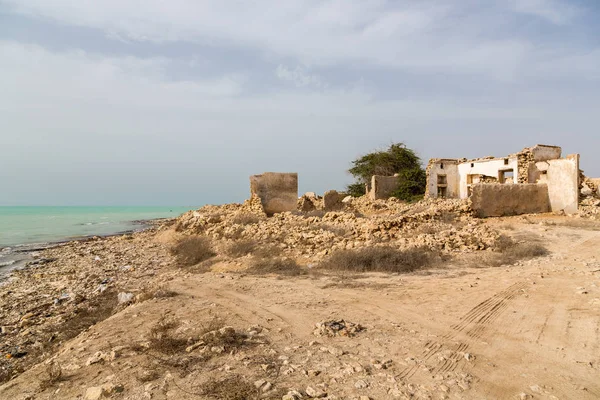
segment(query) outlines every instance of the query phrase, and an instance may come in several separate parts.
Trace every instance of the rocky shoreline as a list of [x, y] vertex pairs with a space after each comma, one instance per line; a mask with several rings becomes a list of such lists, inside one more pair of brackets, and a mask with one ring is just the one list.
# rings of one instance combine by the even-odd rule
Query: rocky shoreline
[[104, 238], [129, 234], [140, 232], [175, 219], [169, 218], [155, 218], [157, 219], [131, 221], [131, 223], [140, 226], [135, 229], [131, 229], [103, 235], [89, 235], [73, 237], [46, 243], [23, 244], [19, 245], [0, 247], [0, 254], [2, 254], [0, 265], [0, 286], [8, 279], [12, 271], [28, 267], [28, 263], [36, 263], [36, 259], [42, 251], [69, 243], [79, 241], [85, 241], [90, 239], [99, 237]]
[[[153, 284], [152, 277], [158, 269], [169, 265], [171, 259], [165, 247], [151, 242], [159, 224], [170, 223], [165, 219], [145, 222], [149, 225], [144, 230], [83, 238], [67, 242], [52, 243], [47, 247], [24, 250], [30, 257], [24, 266], [9, 272], [0, 288], [0, 355], [0, 381], [7, 380], [48, 356], [66, 340], [101, 319], [103, 309], [110, 315], [118, 304], [117, 294], [122, 291], [140, 293]], [[94, 312], [99, 314], [91, 319], [83, 314], [94, 316]]]

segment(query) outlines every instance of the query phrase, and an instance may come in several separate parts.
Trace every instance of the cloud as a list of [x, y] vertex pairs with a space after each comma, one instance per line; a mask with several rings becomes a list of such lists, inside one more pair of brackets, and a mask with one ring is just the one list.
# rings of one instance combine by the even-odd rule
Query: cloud
[[306, 87], [308, 86], [316, 88], [323, 88], [327, 86], [322, 80], [319, 76], [311, 74], [304, 68], [300, 66], [295, 67], [297, 68], [292, 69], [280, 64], [277, 68], [275, 73], [277, 77], [281, 80], [286, 81], [293, 83], [297, 87]]
[[513, 0], [511, 4], [513, 8], [516, 12], [535, 16], [557, 25], [564, 25], [570, 22], [576, 17], [581, 14], [582, 10], [578, 7], [565, 1], [557, 0]]
[[358, 65], [403, 69], [411, 71], [439, 71], [468, 74], [479, 74], [503, 78], [513, 76], [515, 65], [521, 64], [530, 47], [528, 41], [506, 34], [497, 38], [488, 35], [491, 27], [486, 24], [494, 13], [493, 8], [483, 15], [479, 12], [467, 13], [469, 2], [459, 3], [446, 0], [434, 0], [425, 2], [370, 0], [363, 1], [329, 0], [291, 0], [287, 1], [267, 0], [256, 3], [184, 0], [138, 2], [123, 0], [90, 1], [0, 0], [16, 13], [49, 19], [59, 23], [102, 30], [109, 37], [121, 40], [144, 41], [160, 43], [177, 42], [192, 42], [221, 47], [240, 46], [253, 49], [268, 57], [291, 58], [299, 64], [309, 66], [323, 66]]

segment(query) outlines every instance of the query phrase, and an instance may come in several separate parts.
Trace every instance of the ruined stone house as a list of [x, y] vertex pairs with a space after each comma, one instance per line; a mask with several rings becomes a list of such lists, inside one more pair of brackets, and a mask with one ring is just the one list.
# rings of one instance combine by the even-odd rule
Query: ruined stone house
[[579, 201], [580, 180], [579, 155], [575, 154], [561, 158], [562, 149], [558, 146], [538, 145], [530, 148], [526, 148], [520, 152], [502, 158], [490, 157], [470, 160], [464, 159], [431, 159], [427, 167], [427, 180], [426, 197], [458, 198], [463, 199], [471, 198], [473, 210], [481, 216], [496, 216], [555, 211], [563, 211], [568, 214], [577, 212]]

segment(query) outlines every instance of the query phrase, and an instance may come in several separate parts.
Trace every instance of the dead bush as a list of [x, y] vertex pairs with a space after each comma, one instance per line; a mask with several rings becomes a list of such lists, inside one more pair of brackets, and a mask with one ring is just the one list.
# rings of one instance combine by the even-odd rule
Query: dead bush
[[500, 235], [492, 248], [493, 252], [485, 254], [477, 259], [476, 265], [484, 265], [495, 266], [510, 265], [522, 260], [528, 260], [537, 257], [544, 256], [549, 254], [548, 250], [542, 245], [532, 240], [518, 242], [505, 235]]
[[233, 217], [232, 222], [233, 224], [244, 225], [248, 225], [255, 224], [259, 222], [260, 222], [261, 218], [257, 215], [249, 213], [239, 213]]
[[250, 240], [245, 240], [235, 241], [225, 248], [225, 254], [231, 257], [240, 257], [244, 256], [253, 252], [257, 246], [257, 242], [249, 239]]
[[248, 271], [249, 273], [258, 274], [274, 274], [286, 276], [297, 276], [306, 274], [305, 270], [297, 264], [295, 260], [288, 258], [282, 258], [276, 257], [274, 258], [261, 258], [254, 261]]
[[260, 395], [259, 391], [255, 386], [238, 375], [234, 375], [219, 381], [209, 381], [200, 386], [200, 393], [210, 399], [227, 400], [246, 400], [259, 399]]
[[52, 360], [46, 367], [42, 377], [40, 381], [40, 389], [44, 390], [53, 386], [57, 383], [63, 379], [62, 370], [61, 366], [56, 362]]
[[175, 256], [178, 263], [183, 266], [191, 266], [214, 257], [216, 254], [213, 250], [210, 242], [207, 238], [199, 236], [190, 236], [179, 240], [170, 249], [171, 254]]
[[439, 257], [439, 253], [429, 248], [423, 247], [402, 250], [386, 246], [381, 247], [371, 247], [353, 250], [340, 250], [335, 252], [327, 259], [322, 262], [319, 266], [324, 269], [338, 271], [363, 272], [378, 272], [401, 273], [411, 272], [432, 265]]
[[178, 353], [184, 350], [187, 346], [187, 340], [175, 337], [173, 331], [178, 327], [178, 323], [175, 320], [169, 319], [163, 316], [151, 329], [149, 335], [149, 349], [154, 350], [161, 353], [170, 355]]
[[280, 247], [273, 244], [267, 244], [263, 245], [257, 245], [253, 253], [257, 258], [270, 258], [279, 256], [282, 252], [282, 249]]

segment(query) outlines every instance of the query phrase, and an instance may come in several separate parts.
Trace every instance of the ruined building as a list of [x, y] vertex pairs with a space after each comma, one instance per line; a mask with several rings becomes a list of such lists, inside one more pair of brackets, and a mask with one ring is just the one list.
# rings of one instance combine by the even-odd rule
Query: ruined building
[[580, 185], [579, 154], [575, 154], [561, 158], [562, 151], [559, 146], [539, 145], [525, 149], [518, 153], [501, 158], [489, 157], [471, 160], [461, 159], [431, 159], [427, 167], [427, 197], [457, 198], [462, 199], [471, 198], [473, 210], [482, 217], [561, 211], [570, 214], [577, 212], [579, 203]]

